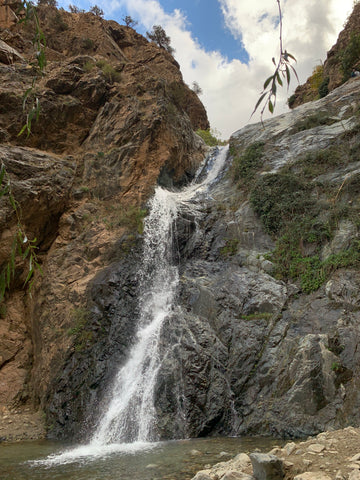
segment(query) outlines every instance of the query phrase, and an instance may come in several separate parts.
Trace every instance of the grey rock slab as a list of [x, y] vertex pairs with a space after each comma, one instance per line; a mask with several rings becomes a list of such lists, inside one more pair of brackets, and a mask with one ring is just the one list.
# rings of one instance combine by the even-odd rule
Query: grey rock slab
[[253, 467], [253, 474], [256, 480], [280, 480], [284, 477], [283, 462], [277, 457], [273, 455], [258, 453], [251, 453], [250, 457]]

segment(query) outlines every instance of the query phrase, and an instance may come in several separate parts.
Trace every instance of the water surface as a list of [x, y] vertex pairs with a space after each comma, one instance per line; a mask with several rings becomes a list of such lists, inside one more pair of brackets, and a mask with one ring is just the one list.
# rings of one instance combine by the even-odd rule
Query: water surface
[[178, 480], [187, 480], [192, 478], [197, 471], [221, 461], [225, 461], [242, 452], [249, 452], [259, 449], [264, 452], [270, 450], [277, 440], [265, 438], [212, 438], [163, 442], [143, 446], [139, 449], [130, 444], [108, 446], [107, 450], [82, 456], [71, 453], [67, 456], [65, 452], [77, 452], [74, 446], [67, 448], [61, 444], [47, 441], [39, 442], [29, 442], [0, 445], [0, 480]]

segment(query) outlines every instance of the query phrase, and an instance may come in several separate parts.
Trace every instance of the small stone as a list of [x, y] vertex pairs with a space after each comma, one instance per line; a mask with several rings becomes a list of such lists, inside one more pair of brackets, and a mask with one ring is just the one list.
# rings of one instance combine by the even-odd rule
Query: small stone
[[360, 480], [360, 472], [357, 468], [357, 470], [353, 470], [349, 475], [348, 480]]
[[251, 476], [247, 474], [240, 472], [227, 472], [222, 478], [221, 476], [221, 480], [254, 480], [254, 477]]
[[354, 461], [359, 461], [360, 459], [360, 453], [359, 453], [355, 455], [351, 458], [349, 460], [353, 462]]
[[294, 442], [288, 442], [283, 448], [285, 451], [287, 455], [291, 455], [293, 453], [297, 446], [296, 445]]
[[359, 469], [359, 465], [355, 463], [352, 463], [348, 465], [348, 468], [353, 469]]
[[190, 452], [191, 455], [196, 456], [201, 455], [201, 452], [198, 450], [194, 449], [193, 448]]
[[223, 451], [219, 453], [220, 458], [221, 457], [228, 456], [232, 456], [229, 452]]
[[313, 462], [311, 460], [305, 459], [304, 458], [303, 462], [305, 466], [310, 466]]
[[294, 463], [288, 461], [284, 461], [284, 466], [288, 468], [290, 468], [294, 466]]
[[325, 446], [321, 444], [312, 444], [308, 446], [307, 450], [311, 453], [321, 453], [325, 448]]
[[344, 475], [340, 470], [338, 470], [335, 477], [335, 480], [345, 480], [345, 476]]
[[304, 450], [300, 449], [299, 449], [295, 451], [295, 455], [302, 455], [304, 452]]
[[153, 469], [158, 467], [158, 465], [156, 464], [149, 464], [145, 467], [148, 469]]
[[233, 464], [236, 469], [240, 470], [244, 470], [245, 468], [250, 467], [251, 463], [250, 457], [247, 454], [243, 453], [239, 453], [233, 460]]
[[250, 457], [253, 467], [253, 473], [254, 477], [258, 480], [278, 480], [284, 478], [283, 464], [281, 460], [277, 457], [273, 455], [264, 454], [258, 453], [251, 453]]
[[275, 447], [267, 453], [270, 455], [278, 455], [282, 453], [282, 449], [278, 447]]
[[212, 478], [208, 475], [202, 472], [198, 472], [192, 480], [212, 480]]
[[294, 477], [294, 480], [331, 480], [331, 477], [326, 474], [323, 472], [304, 472]]

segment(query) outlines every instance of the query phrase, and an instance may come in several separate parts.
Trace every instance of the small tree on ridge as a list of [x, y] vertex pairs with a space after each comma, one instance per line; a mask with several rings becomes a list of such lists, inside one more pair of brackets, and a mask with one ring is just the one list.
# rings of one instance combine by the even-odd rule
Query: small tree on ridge
[[167, 36], [165, 30], [159, 25], [154, 25], [152, 31], [150, 32], [146, 32], [146, 35], [149, 40], [157, 44], [160, 48], [164, 48], [166, 50], [172, 55], [175, 51], [170, 45], [171, 40], [169, 36]]

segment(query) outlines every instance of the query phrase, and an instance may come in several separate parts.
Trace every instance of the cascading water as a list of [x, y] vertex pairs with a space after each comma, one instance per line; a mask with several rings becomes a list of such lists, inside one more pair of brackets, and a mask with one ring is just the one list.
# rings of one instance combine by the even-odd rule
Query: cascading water
[[120, 369], [115, 380], [108, 409], [101, 419], [91, 442], [98, 445], [119, 442], [140, 442], [157, 440], [154, 424], [155, 409], [153, 403], [153, 396], [157, 373], [160, 367], [158, 347], [162, 324], [170, 313], [178, 283], [178, 268], [172, 262], [173, 238], [172, 229], [177, 216], [182, 209], [191, 209], [191, 203], [196, 208], [192, 202], [200, 193], [205, 191], [218, 175], [226, 160], [227, 148], [222, 148], [208, 169], [201, 183], [194, 182], [180, 192], [174, 192], [158, 187], [149, 205], [149, 214], [145, 220], [143, 258], [140, 275], [140, 309], [141, 313], [136, 342], [130, 353], [127, 363]]
[[171, 229], [177, 214], [177, 203], [168, 191], [158, 188], [149, 206], [149, 214], [145, 222], [144, 235], [144, 246], [140, 285], [140, 309], [141, 313], [136, 343], [132, 349], [127, 363], [121, 368], [116, 377], [112, 393], [112, 399], [104, 416], [100, 419], [99, 426], [93, 437], [92, 442], [99, 444], [105, 444], [122, 441], [130, 442], [154, 440], [153, 428], [154, 407], [152, 403], [152, 395], [159, 364], [157, 346], [162, 323], [170, 312], [178, 280], [177, 268], [171, 264], [172, 248], [172, 238]]
[[98, 426], [89, 444], [53, 457], [47, 460], [47, 464], [56, 463], [67, 463], [88, 455], [94, 457], [114, 451], [144, 448], [144, 443], [158, 440], [154, 423], [155, 411], [153, 399], [157, 375], [162, 363], [159, 354], [159, 341], [163, 322], [170, 314], [173, 304], [179, 279], [177, 266], [173, 263], [173, 227], [178, 214], [184, 211], [196, 215], [202, 194], [206, 194], [225, 164], [228, 148], [223, 146], [218, 154], [210, 157], [193, 183], [181, 191], [172, 192], [157, 186], [155, 194], [149, 204], [149, 215], [145, 218], [143, 260], [141, 265], [139, 306], [141, 312], [137, 336], [126, 363], [119, 371], [115, 378], [110, 401], [105, 412], [98, 422]]
[[172, 230], [176, 217], [183, 208], [190, 208], [190, 202], [201, 193], [205, 191], [218, 175], [226, 160], [227, 148], [223, 148], [214, 160], [214, 165], [210, 165], [201, 183], [194, 182], [180, 192], [174, 192], [158, 187], [149, 205], [149, 214], [145, 220], [143, 258], [140, 275], [140, 309], [141, 313], [136, 342], [130, 353], [127, 363], [121, 368], [116, 377], [111, 395], [112, 399], [105, 414], [101, 417], [98, 428], [92, 439], [93, 444], [107, 444], [117, 442], [140, 442], [157, 440], [153, 425], [155, 413], [153, 402], [153, 396], [157, 373], [160, 366], [158, 350], [159, 338], [163, 322], [170, 313], [178, 283], [178, 268], [172, 263], [173, 237]]

